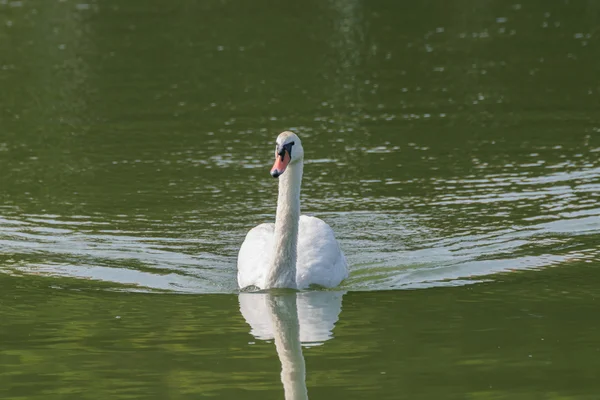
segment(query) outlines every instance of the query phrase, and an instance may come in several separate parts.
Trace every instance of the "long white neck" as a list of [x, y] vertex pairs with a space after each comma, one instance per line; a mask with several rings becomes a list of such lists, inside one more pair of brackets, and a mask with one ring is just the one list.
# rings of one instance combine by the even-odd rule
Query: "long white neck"
[[287, 169], [279, 178], [279, 190], [275, 224], [273, 256], [269, 271], [266, 277], [265, 288], [297, 288], [296, 277], [297, 248], [300, 210], [300, 192], [303, 170], [303, 161], [299, 160], [293, 164], [288, 165]]
[[285, 295], [269, 295], [268, 300], [269, 308], [273, 325], [273, 331], [276, 348], [282, 367], [281, 376], [286, 400], [303, 400], [308, 399], [307, 389], [305, 380], [306, 370], [300, 339], [300, 331], [296, 298], [296, 293], [292, 293]]

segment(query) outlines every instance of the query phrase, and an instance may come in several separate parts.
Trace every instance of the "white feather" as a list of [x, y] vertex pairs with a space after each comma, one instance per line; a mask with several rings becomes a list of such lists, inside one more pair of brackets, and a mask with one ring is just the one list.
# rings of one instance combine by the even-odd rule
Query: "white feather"
[[[299, 219], [299, 230], [297, 252], [296, 275], [296, 284], [298, 289], [305, 289], [312, 285], [317, 285], [325, 287], [334, 287], [340, 284], [348, 275], [346, 260], [330, 226], [319, 218], [303, 215]], [[240, 249], [238, 257], [238, 283], [240, 288], [255, 286], [265, 290], [266, 277], [270, 266], [274, 243], [274, 223], [266, 223], [257, 226], [249, 231]]]

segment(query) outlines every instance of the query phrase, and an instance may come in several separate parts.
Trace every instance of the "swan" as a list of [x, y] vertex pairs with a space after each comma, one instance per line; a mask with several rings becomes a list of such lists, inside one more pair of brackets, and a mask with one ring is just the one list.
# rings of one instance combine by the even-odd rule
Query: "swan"
[[250, 230], [240, 248], [237, 261], [238, 271], [238, 283], [240, 288], [256, 287], [262, 290], [276, 288], [305, 289], [312, 285], [324, 287], [335, 287], [348, 276], [347, 262], [330, 226], [320, 219], [315, 217], [300, 215], [300, 190], [303, 172], [303, 164], [304, 152], [300, 138], [294, 132], [284, 131], [276, 138], [275, 161], [270, 174], [279, 180], [279, 191], [275, 223], [265, 223], [257, 226]]

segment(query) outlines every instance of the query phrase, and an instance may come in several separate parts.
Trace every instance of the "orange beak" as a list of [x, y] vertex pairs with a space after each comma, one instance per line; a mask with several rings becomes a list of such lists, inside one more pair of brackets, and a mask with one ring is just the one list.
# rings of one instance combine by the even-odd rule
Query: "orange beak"
[[278, 178], [285, 170], [291, 159], [290, 154], [286, 151], [285, 150], [282, 156], [281, 154], [281, 157], [278, 153], [276, 156], [275, 162], [272, 168], [270, 173], [274, 178]]

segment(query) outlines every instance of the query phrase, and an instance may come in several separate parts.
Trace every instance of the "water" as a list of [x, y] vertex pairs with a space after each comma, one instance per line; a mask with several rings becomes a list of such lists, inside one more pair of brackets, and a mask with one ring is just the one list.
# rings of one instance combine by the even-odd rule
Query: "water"
[[[285, 390], [308, 391], [309, 398], [593, 399], [598, 391], [598, 331], [595, 283], [600, 250], [600, 164], [599, 7], [589, 2], [448, 4], [438, 1], [410, 4], [337, 1], [284, 4], [207, 1], [203, 3], [36, 1], [0, 1], [0, 321], [0, 398], [283, 398]], [[277, 182], [268, 176], [275, 136], [288, 128], [302, 136], [307, 158], [302, 196], [303, 212], [324, 219], [333, 227], [350, 264], [350, 277], [337, 291], [238, 295], [235, 277], [237, 250], [249, 228], [274, 219]], [[281, 365], [302, 365], [305, 374], [281, 381]], [[289, 359], [275, 348], [293, 350]]]

